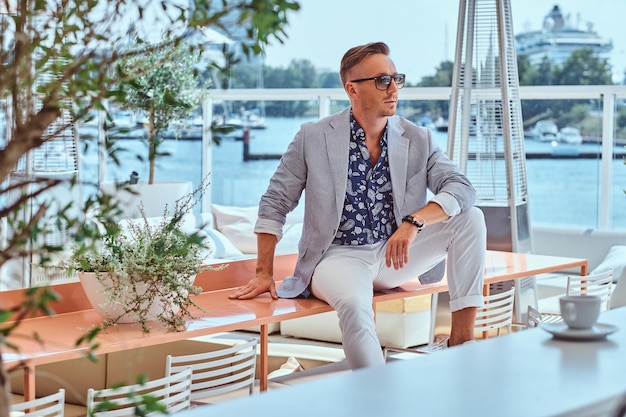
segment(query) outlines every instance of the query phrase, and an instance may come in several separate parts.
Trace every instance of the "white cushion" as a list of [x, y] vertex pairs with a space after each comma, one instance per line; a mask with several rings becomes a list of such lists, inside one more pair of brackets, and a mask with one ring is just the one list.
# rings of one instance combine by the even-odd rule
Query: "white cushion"
[[608, 270], [609, 268], [613, 268], [613, 280], [616, 284], [611, 296], [610, 309], [626, 306], [626, 246], [622, 245], [616, 245], [611, 247], [609, 252], [601, 263], [591, 273], [599, 273]]
[[227, 206], [215, 204], [212, 204], [211, 207], [215, 222], [216, 227], [219, 228], [230, 224], [242, 222], [254, 225], [258, 215], [258, 207], [254, 206], [245, 207]]
[[282, 239], [278, 243], [276, 247], [275, 253], [276, 255], [289, 254], [297, 253], [298, 249], [298, 243], [300, 239], [302, 232], [303, 223], [296, 223], [294, 224], [287, 224], [284, 229]]
[[618, 282], [621, 280], [626, 280], [626, 246], [622, 245], [616, 245], [611, 247], [604, 259], [590, 274], [594, 274], [604, 272], [612, 268], [613, 270], [613, 282]]
[[224, 234], [232, 243], [236, 247], [245, 254], [257, 254], [257, 238], [253, 231], [254, 229], [252, 225], [243, 222], [239, 222], [217, 228], [218, 230]]
[[[254, 229], [258, 214], [258, 210], [257, 206], [249, 207], [224, 206], [216, 204], [212, 204], [212, 209], [216, 229], [222, 233], [244, 254], [257, 254], [257, 239]], [[283, 236], [276, 246], [276, 254], [297, 253], [297, 244], [300, 238], [302, 231], [302, 217], [295, 214], [289, 214], [283, 232]]]
[[212, 209], [214, 217], [216, 229], [225, 235], [242, 253], [253, 254], [257, 253], [257, 240], [254, 231], [254, 227], [258, 213], [258, 207], [244, 207], [224, 206], [213, 204]]
[[204, 229], [200, 232], [206, 233], [205, 242], [208, 244], [210, 253], [209, 256], [213, 258], [226, 259], [231, 259], [240, 257], [244, 254], [232, 244], [228, 238], [218, 231], [213, 229]]

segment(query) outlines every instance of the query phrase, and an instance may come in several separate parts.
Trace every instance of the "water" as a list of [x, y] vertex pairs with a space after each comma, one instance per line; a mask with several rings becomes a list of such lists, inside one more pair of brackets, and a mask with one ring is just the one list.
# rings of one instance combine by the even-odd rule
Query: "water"
[[[532, 225], [544, 224], [596, 228], [599, 210], [598, 206], [600, 183], [600, 163], [599, 159], [527, 159], [527, 172], [530, 215]], [[278, 160], [260, 160], [243, 162], [243, 142], [227, 137], [221, 144], [212, 148], [213, 161], [210, 179], [212, 202], [223, 205], [246, 206], [256, 206], [266, 189], [272, 174], [278, 165]], [[158, 161], [156, 180], [190, 180], [197, 186], [201, 180], [201, 167], [202, 149], [200, 140], [166, 140], [162, 149], [172, 154]], [[315, 119], [268, 118], [266, 130], [251, 130], [250, 153], [280, 154], [285, 150], [302, 123]], [[108, 179], [126, 180], [134, 169], [143, 181], [148, 177], [147, 162], [138, 161], [132, 154], [139, 152], [145, 155], [146, 146], [142, 140], [118, 140], [120, 146], [129, 149], [121, 167], [109, 166]], [[613, 192], [612, 229], [626, 229], [626, 196], [623, 191], [626, 187], [626, 167], [621, 158], [613, 161]], [[84, 156], [82, 166], [83, 178], [97, 178], [97, 158], [92, 150]], [[549, 152], [552, 145], [526, 139], [525, 147], [528, 152]], [[447, 133], [435, 132], [435, 141], [445, 150]], [[579, 149], [589, 152], [599, 151], [597, 145], [585, 144]]]

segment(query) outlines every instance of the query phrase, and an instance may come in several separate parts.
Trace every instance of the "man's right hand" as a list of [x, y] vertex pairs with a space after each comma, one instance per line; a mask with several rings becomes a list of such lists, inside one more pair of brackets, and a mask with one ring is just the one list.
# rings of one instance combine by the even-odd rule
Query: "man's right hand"
[[273, 299], [278, 299], [274, 280], [272, 276], [262, 276], [258, 274], [247, 283], [247, 284], [236, 289], [233, 293], [229, 295], [229, 299], [240, 299], [242, 300], [255, 298], [255, 297], [268, 291]]
[[254, 277], [245, 285], [238, 288], [228, 297], [231, 299], [251, 299], [268, 291], [273, 299], [278, 299], [275, 286], [275, 282], [273, 278], [273, 271], [274, 251], [278, 240], [275, 235], [264, 233], [257, 233], [257, 245], [258, 249], [256, 273]]

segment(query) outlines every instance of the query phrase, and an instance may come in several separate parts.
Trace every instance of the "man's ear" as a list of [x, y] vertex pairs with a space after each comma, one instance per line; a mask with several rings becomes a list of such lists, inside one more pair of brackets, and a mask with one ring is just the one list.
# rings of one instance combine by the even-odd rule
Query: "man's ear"
[[344, 87], [346, 91], [349, 96], [357, 95], [357, 93], [353, 83], [349, 82], [347, 82]]

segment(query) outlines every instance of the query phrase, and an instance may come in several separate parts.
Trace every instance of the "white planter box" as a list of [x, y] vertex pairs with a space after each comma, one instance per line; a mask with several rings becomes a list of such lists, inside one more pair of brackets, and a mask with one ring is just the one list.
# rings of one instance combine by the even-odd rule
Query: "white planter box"
[[[124, 314], [124, 306], [110, 300], [107, 291], [107, 287], [110, 288], [114, 285], [106, 275], [103, 278], [104, 286], [97, 277], [95, 272], [79, 272], [78, 275], [83, 289], [89, 301], [94, 309], [105, 319], [117, 319], [116, 323], [137, 323], [140, 316], [139, 313], [131, 312]], [[145, 316], [148, 321], [155, 321], [159, 319], [159, 315], [165, 312], [168, 317], [175, 315], [180, 309], [179, 305], [175, 303], [173, 297], [168, 296], [165, 300], [157, 298], [144, 299], [140, 306], [141, 310], [148, 310]], [[134, 293], [129, 282], [125, 287], [129, 290], [121, 292], [120, 300], [126, 305], [132, 305], [135, 301], [135, 296], [144, 296], [149, 285], [141, 282], [136, 284], [137, 288]]]
[[137, 218], [141, 217], [139, 210], [139, 204], [143, 202], [146, 217], [154, 217], [163, 216], [164, 211], [166, 204], [171, 215], [173, 213], [177, 200], [193, 191], [193, 186], [191, 181], [173, 181], [171, 182], [158, 182], [153, 184], [143, 183], [134, 184], [129, 186], [136, 194], [131, 193], [122, 189], [116, 191], [116, 184], [112, 182], [108, 182], [102, 183], [100, 187], [103, 192], [110, 194], [116, 195], [120, 203], [120, 207], [125, 215], [130, 218]]

